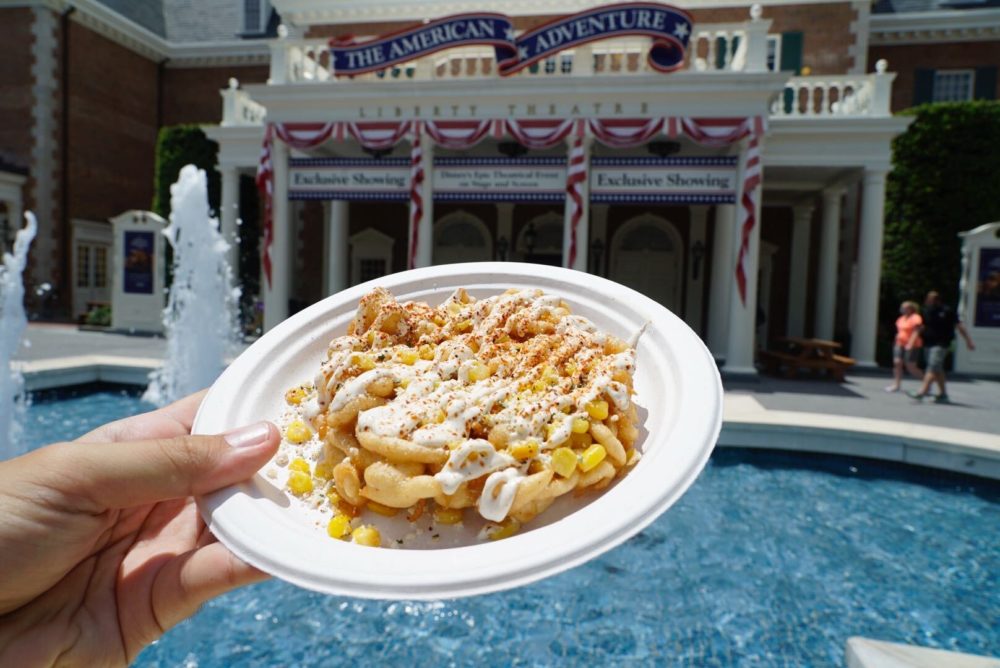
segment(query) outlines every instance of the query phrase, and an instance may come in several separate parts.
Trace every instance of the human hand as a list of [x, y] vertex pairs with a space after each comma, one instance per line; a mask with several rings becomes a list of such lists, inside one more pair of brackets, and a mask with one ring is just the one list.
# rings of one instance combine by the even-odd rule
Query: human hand
[[266, 421], [219, 436], [190, 436], [191, 425], [203, 394], [197, 394], [157, 411], [105, 425], [72, 443], [54, 444], [0, 464], [0, 665], [27, 666], [62, 664], [87, 666], [126, 665], [164, 632], [195, 612], [204, 602], [234, 588], [265, 579], [266, 575], [239, 560], [214, 538], [201, 519], [192, 498], [249, 478], [273, 455], [280, 439], [277, 429]]

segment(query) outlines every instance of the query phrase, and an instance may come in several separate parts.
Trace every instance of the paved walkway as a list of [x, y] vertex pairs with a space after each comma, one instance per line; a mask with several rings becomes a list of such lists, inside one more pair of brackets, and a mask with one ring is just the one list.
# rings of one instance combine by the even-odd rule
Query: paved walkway
[[[851, 375], [844, 384], [818, 380], [790, 380], [761, 376], [758, 382], [726, 381], [727, 396], [751, 395], [764, 408], [771, 411], [792, 411], [840, 415], [856, 418], [870, 418], [974, 431], [1000, 435], [1000, 380], [956, 379], [949, 382], [950, 405], [938, 405], [929, 400], [918, 404], [902, 393], [888, 394], [882, 390], [889, 381], [889, 371], [882, 374]], [[29, 368], [48, 368], [61, 363], [71, 363], [89, 357], [99, 364], [114, 365], [114, 358], [121, 358], [119, 367], [134, 362], [139, 366], [152, 367], [164, 356], [165, 341], [161, 338], [83, 331], [69, 325], [30, 324], [27, 336], [31, 346], [22, 349], [16, 358], [29, 363]], [[917, 389], [917, 380], [907, 379], [903, 389]]]

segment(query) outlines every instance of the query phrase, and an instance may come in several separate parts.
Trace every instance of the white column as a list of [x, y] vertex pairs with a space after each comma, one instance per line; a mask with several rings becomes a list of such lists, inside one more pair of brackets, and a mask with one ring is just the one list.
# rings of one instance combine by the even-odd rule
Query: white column
[[324, 257], [326, 281], [325, 294], [332, 295], [348, 287], [349, 281], [348, 274], [349, 270], [348, 259], [349, 203], [344, 200], [330, 200], [328, 204], [328, 213], [325, 238], [326, 253]]
[[841, 217], [841, 201], [846, 189], [842, 187], [834, 187], [823, 190], [822, 197], [823, 202], [818, 262], [814, 336], [820, 339], [833, 340], [834, 333]]
[[[705, 272], [705, 250], [706, 226], [708, 207], [703, 205], [690, 206], [689, 244], [688, 253], [689, 263], [686, 284], [685, 310], [684, 317], [687, 324], [697, 333], [702, 334], [702, 321]], [[696, 261], [693, 255], [693, 249], [700, 244], [703, 255]]]
[[272, 266], [272, 278], [269, 285], [262, 272], [264, 299], [264, 332], [268, 331], [284, 320], [288, 315], [291, 290], [292, 264], [291, 260], [292, 248], [292, 222], [289, 215], [290, 208], [288, 200], [288, 172], [287, 167], [288, 149], [284, 142], [276, 139], [273, 143], [271, 152], [274, 174], [274, 182], [272, 208], [273, 220], [273, 239], [270, 251]]
[[712, 267], [709, 304], [708, 343], [710, 349], [716, 358], [724, 358], [726, 353], [726, 336], [729, 314], [729, 301], [734, 282], [736, 225], [736, 206], [732, 204], [716, 205], [714, 227], [714, 239], [712, 251]]
[[[746, 292], [745, 301], [741, 299], [733, 277], [734, 287], [730, 291], [725, 370], [727, 374], [756, 375], [754, 360], [759, 259], [760, 231], [763, 223], [761, 215], [761, 203], [764, 185], [760, 183], [756, 195], [755, 224], [750, 234], [747, 251], [743, 263], [746, 280]], [[746, 141], [741, 148], [737, 200], [742, 200], [742, 185], [746, 166], [747, 154]], [[730, 272], [735, 272], [735, 263], [738, 252], [734, 252]], [[737, 225], [743, 216], [737, 214]], [[737, 251], [739, 247], [738, 242], [735, 246]]]
[[423, 214], [418, 227], [418, 241], [415, 262], [416, 268], [431, 266], [433, 255], [433, 224], [434, 220], [433, 201], [433, 156], [434, 146], [433, 141], [427, 133], [423, 132], [421, 136], [421, 144], [424, 179], [421, 191], [423, 203]]
[[789, 294], [787, 328], [787, 336], [800, 337], [804, 335], [806, 315], [806, 302], [808, 282], [808, 259], [810, 244], [810, 229], [814, 208], [812, 204], [793, 206], [793, 221], [791, 239], [791, 258], [789, 276]]
[[227, 258], [235, 280], [239, 279], [239, 244], [237, 224], [239, 210], [239, 176], [236, 166], [230, 165], [224, 165], [219, 167], [221, 172], [220, 231], [229, 248]]
[[[589, 166], [591, 141], [591, 137], [583, 137], [584, 158], [586, 162], [588, 178], [580, 185], [580, 191], [582, 203], [582, 215], [576, 233], [576, 254], [572, 266], [568, 264], [570, 243], [572, 236], [572, 201], [567, 195], [564, 211], [564, 224], [562, 256], [563, 260], [562, 265], [579, 271], [588, 271], [589, 219]], [[566, 140], [571, 147], [575, 138], [569, 135]], [[569, 166], [569, 156], [567, 156], [567, 169]]]
[[[497, 226], [496, 242], [499, 243], [501, 239], [505, 240], [507, 244], [506, 256], [504, 259], [509, 260], [514, 249], [514, 241], [512, 232], [514, 203], [508, 202], [500, 202], [496, 204]], [[499, 252], [495, 252], [495, 259], [500, 260], [501, 258]]]
[[877, 318], [883, 238], [885, 185], [887, 169], [866, 169], [863, 178], [862, 202], [858, 249], [858, 264], [856, 306], [851, 351], [859, 366], [876, 367], [875, 355], [877, 328]]

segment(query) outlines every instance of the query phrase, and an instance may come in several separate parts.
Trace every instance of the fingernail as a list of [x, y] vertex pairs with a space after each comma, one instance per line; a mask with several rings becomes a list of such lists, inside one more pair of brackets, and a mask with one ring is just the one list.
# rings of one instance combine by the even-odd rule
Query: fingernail
[[246, 426], [227, 432], [223, 435], [226, 442], [233, 448], [246, 448], [261, 444], [267, 440], [270, 432], [270, 426], [268, 422], [260, 422]]

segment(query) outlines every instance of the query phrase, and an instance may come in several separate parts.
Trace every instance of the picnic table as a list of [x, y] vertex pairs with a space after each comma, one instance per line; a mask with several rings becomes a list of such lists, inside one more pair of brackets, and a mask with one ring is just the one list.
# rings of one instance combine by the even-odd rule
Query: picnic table
[[795, 378], [804, 369], [812, 374], [823, 373], [839, 382], [843, 382], [847, 370], [855, 364], [855, 359], [836, 353], [843, 346], [836, 342], [822, 339], [795, 337], [784, 337], [775, 340], [777, 348], [759, 352], [759, 359], [764, 365], [766, 372], [772, 375], [783, 375], [788, 378]]

